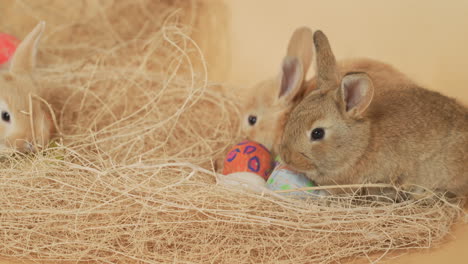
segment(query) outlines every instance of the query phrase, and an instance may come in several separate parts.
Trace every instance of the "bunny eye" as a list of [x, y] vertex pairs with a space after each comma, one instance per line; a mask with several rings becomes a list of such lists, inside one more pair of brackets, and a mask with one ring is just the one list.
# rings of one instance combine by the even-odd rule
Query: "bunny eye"
[[325, 130], [322, 128], [316, 128], [312, 130], [311, 135], [311, 139], [314, 141], [318, 140], [323, 139], [323, 138], [325, 134]]
[[253, 115], [251, 115], [248, 117], [248, 121], [251, 126], [255, 125], [257, 121], [257, 117]]
[[10, 122], [10, 114], [6, 111], [2, 111], [1, 114], [2, 120], [5, 122]]

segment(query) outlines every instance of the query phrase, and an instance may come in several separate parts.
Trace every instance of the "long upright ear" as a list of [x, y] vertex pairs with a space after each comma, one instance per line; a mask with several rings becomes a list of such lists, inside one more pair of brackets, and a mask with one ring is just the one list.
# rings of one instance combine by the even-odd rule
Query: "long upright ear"
[[287, 52], [287, 56], [293, 57], [297, 57], [300, 61], [302, 65], [303, 69], [302, 69], [304, 77], [306, 75], [312, 61], [313, 57], [314, 46], [313, 41], [313, 34], [310, 28], [306, 27], [300, 27], [295, 30], [292, 35], [289, 42]]
[[343, 77], [339, 91], [339, 99], [343, 102], [346, 113], [352, 117], [356, 118], [360, 118], [371, 102], [374, 94], [374, 87], [372, 82], [368, 75], [364, 73], [349, 73]]
[[38, 43], [44, 30], [45, 26], [45, 22], [41, 21], [23, 40], [18, 47], [15, 52], [11, 60], [10, 68], [10, 72], [14, 73], [27, 72], [31, 70], [35, 67], [35, 63]]
[[313, 55], [313, 35], [311, 30], [306, 27], [300, 27], [295, 30], [291, 37], [288, 45], [287, 54], [283, 60], [281, 67], [280, 78], [281, 76], [279, 98], [282, 102], [290, 103], [301, 90], [302, 84], [304, 80], [311, 63]]
[[279, 99], [287, 103], [291, 102], [296, 94], [300, 91], [302, 84], [304, 78], [303, 67], [301, 63], [297, 57], [286, 56], [283, 60], [280, 77], [281, 75], [280, 86]]
[[328, 88], [337, 87], [339, 83], [339, 77], [336, 65], [336, 61], [334, 55], [332, 51], [327, 36], [321, 31], [319, 30], [314, 33], [313, 38], [315, 48], [316, 52], [317, 74], [317, 85], [320, 89], [324, 89]]

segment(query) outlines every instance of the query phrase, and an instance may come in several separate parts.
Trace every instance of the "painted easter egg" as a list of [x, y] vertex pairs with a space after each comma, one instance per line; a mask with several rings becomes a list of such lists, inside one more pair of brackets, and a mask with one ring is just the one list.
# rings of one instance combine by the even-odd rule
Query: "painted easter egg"
[[19, 42], [19, 40], [12, 36], [7, 34], [1, 33], [0, 34], [0, 64], [4, 64], [4, 63], [8, 62], [13, 55]]
[[[276, 166], [267, 181], [266, 186], [269, 189], [273, 191], [288, 190], [300, 188], [305, 187], [312, 187], [316, 186], [313, 181], [312, 181], [303, 174], [298, 172], [287, 166], [283, 164], [277, 156], [276, 162]], [[328, 194], [325, 190], [308, 190], [306, 191], [302, 191], [280, 192], [279, 194], [287, 196], [293, 196], [299, 198], [305, 198], [313, 196], [317, 197], [320, 196], [324, 196]]]
[[240, 143], [231, 148], [226, 157], [224, 161], [224, 165], [223, 174], [226, 175], [236, 172], [251, 172], [256, 174], [260, 176], [266, 180], [270, 174], [272, 170], [273, 166], [271, 154], [267, 148], [260, 144], [256, 142], [247, 140]]

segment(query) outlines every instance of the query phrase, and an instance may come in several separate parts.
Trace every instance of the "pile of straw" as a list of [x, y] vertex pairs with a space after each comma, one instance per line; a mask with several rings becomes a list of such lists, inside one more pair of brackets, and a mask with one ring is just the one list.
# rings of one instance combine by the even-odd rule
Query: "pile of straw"
[[57, 119], [57, 137], [55, 145], [33, 155], [4, 155], [0, 164], [0, 255], [39, 261], [96, 261], [104, 263], [212, 262], [217, 263], [267, 262], [326, 263], [346, 258], [365, 257], [375, 261], [394, 249], [425, 248], [441, 241], [461, 212], [458, 204], [434, 197], [400, 203], [370, 203], [356, 202], [356, 197], [327, 198], [327, 202], [280, 199], [274, 197], [216, 185], [212, 160], [239, 137], [238, 112], [234, 96], [209, 83], [207, 65], [200, 48], [191, 37], [205, 35], [204, 43], [219, 43], [223, 34], [203, 34], [203, 30], [216, 31], [216, 26], [204, 24], [215, 20], [206, 17], [224, 15], [207, 11], [213, 3], [192, 1], [110, 0], [78, 0], [74, 1], [46, 0], [2, 0], [1, 30], [23, 36], [40, 20], [47, 20], [47, 29], [40, 47], [37, 81], [45, 92], [43, 96], [51, 105]]

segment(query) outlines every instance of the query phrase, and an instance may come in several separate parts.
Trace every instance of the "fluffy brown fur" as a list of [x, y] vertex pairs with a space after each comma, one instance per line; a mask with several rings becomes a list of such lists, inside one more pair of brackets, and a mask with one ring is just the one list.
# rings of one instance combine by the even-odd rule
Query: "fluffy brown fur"
[[[293, 167], [306, 173], [311, 178], [323, 185], [334, 184], [386, 183], [400, 185], [417, 186], [460, 195], [466, 195], [468, 188], [468, 173], [466, 166], [468, 159], [468, 110], [454, 100], [437, 93], [421, 88], [402, 77], [393, 78], [384, 68], [376, 74], [352, 73], [340, 78], [334, 57], [325, 35], [319, 31], [313, 35], [317, 51], [318, 71], [318, 89], [312, 92], [294, 108], [287, 122], [282, 140], [281, 153], [282, 158]], [[318, 128], [324, 128], [325, 136], [320, 139], [311, 139], [311, 133]], [[363, 66], [362, 71], [367, 71]]]

